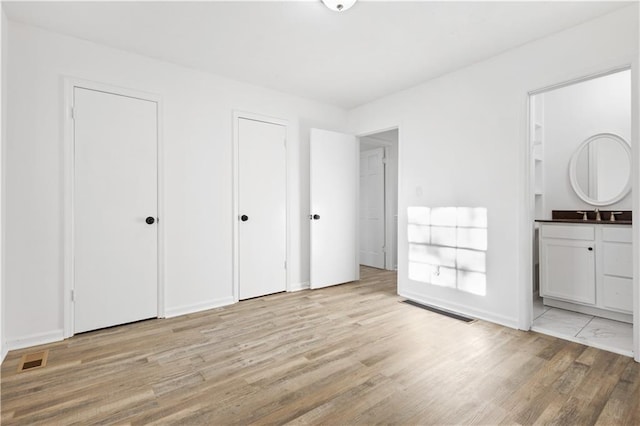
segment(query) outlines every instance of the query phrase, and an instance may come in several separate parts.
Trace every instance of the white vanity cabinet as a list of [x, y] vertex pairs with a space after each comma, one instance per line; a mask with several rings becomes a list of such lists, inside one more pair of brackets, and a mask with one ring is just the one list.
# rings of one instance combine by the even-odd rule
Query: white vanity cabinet
[[632, 305], [632, 264], [631, 226], [624, 225], [542, 222], [540, 226], [540, 295], [545, 299], [543, 304], [623, 321], [631, 321]]

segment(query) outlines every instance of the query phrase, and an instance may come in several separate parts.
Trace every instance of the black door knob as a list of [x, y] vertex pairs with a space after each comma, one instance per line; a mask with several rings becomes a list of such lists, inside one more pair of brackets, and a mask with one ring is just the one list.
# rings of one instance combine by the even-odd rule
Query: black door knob
[[588, 247], [588, 248], [589, 251], [593, 251], [593, 248], [592, 247]]
[[313, 217], [314, 220], [318, 220], [320, 219], [320, 215], [316, 214], [314, 214]]
[[147, 217], [145, 220], [146, 223], [150, 225], [154, 223], [155, 221], [156, 220], [152, 217]]
[[240, 221], [246, 222], [248, 220], [248, 216], [246, 215], [242, 215], [240, 219], [242, 220]]

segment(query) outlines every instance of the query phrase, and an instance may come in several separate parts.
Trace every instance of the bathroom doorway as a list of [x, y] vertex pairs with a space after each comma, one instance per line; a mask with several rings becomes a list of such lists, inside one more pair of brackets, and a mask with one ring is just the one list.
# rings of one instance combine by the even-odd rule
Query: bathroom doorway
[[359, 137], [360, 143], [359, 238], [359, 254], [360, 264], [380, 269], [397, 270], [397, 241], [398, 179], [398, 151], [399, 133], [398, 128], [393, 129], [366, 135]]
[[631, 70], [626, 68], [529, 93], [529, 136], [533, 229], [533, 283], [532, 330], [568, 340], [633, 357], [633, 299], [634, 295], [631, 178], [633, 174], [631, 151], [632, 108]]

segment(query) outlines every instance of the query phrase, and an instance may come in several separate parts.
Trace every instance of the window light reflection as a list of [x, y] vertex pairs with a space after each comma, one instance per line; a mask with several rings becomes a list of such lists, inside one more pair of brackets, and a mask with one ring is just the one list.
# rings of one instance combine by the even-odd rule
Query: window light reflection
[[483, 296], [486, 295], [486, 262], [487, 240], [487, 209], [480, 207], [441, 207], [433, 208], [417, 206], [408, 208], [409, 279], [420, 282], [457, 289], [465, 292]]

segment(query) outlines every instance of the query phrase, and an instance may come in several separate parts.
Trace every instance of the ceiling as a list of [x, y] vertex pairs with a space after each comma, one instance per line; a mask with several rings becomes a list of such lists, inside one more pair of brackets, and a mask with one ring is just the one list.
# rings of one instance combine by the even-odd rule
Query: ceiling
[[319, 0], [297, 1], [219, 2], [2, 2], [9, 19], [113, 47], [322, 102], [348, 109], [412, 86], [625, 6], [631, 2], [503, 2], [359, 1], [353, 8], [341, 13], [329, 11]]

